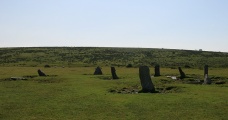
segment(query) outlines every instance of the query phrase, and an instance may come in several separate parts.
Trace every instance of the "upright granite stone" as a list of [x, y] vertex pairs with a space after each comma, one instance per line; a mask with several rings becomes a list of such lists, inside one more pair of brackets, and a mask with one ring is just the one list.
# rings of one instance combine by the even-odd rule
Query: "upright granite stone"
[[98, 66], [95, 70], [94, 75], [102, 75], [102, 72], [100, 67]]
[[208, 74], [205, 74], [204, 80], [204, 84], [211, 84], [211, 80], [208, 76]]
[[186, 77], [185, 73], [182, 71], [181, 67], [178, 67], [178, 68], [180, 75], [180, 79], [182, 79]]
[[155, 75], [153, 76], [157, 77], [155, 76], [160, 76], [160, 67], [161, 66], [157, 65], [155, 67]]
[[204, 68], [204, 77], [207, 73], [208, 76], [208, 65], [205, 65]]
[[139, 75], [142, 88], [142, 92], [155, 92], [155, 89], [151, 79], [149, 67], [147, 66], [140, 66], [139, 69]]
[[111, 72], [113, 80], [114, 79], [119, 79], [117, 75], [116, 76], [116, 72], [115, 67], [111, 67]]
[[46, 76], [45, 72], [44, 74], [39, 68], [38, 71], [39, 76]]

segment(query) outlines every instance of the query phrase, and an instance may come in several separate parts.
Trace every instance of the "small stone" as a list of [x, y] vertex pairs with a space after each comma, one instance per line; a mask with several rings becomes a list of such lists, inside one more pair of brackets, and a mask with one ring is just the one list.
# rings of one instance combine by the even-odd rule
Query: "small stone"
[[102, 75], [102, 72], [100, 67], [98, 66], [95, 70], [94, 75]]
[[45, 72], [44, 74], [39, 68], [38, 71], [39, 76], [46, 76]]

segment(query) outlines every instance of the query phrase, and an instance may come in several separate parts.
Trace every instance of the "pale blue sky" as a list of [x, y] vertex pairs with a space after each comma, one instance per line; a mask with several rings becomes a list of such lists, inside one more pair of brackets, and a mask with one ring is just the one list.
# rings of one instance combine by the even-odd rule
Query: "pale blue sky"
[[191, 49], [189, 50], [201, 49], [211, 51], [219, 51], [228, 52], [228, 0], [0, 0], [0, 47], [24, 47], [47, 46], [83, 46], [106, 47], [136, 47], [159, 48], [184, 49]]

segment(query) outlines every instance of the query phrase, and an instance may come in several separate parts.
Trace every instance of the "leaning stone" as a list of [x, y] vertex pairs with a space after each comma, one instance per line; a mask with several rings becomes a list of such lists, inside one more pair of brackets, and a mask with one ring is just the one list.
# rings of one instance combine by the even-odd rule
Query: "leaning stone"
[[94, 75], [102, 75], [102, 72], [100, 67], [97, 67], [95, 70]]
[[178, 68], [180, 75], [180, 79], [182, 79], [186, 77], [185, 73], [182, 71], [181, 67], [178, 67]]
[[140, 91], [145, 92], [155, 92], [155, 89], [150, 76], [150, 71], [148, 66], [140, 66], [139, 71], [139, 75], [142, 88], [142, 90]]
[[111, 67], [111, 72], [113, 80], [114, 79], [119, 79], [117, 75], [116, 76], [116, 72], [115, 67]]
[[44, 74], [39, 68], [38, 71], [39, 76], [46, 76], [45, 72]]

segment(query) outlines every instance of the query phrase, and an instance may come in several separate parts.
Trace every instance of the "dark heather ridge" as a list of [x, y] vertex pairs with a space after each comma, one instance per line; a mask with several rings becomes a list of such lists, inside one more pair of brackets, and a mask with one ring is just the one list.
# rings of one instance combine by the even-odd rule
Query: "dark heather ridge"
[[216, 67], [223, 68], [228, 67], [228, 53], [218, 52], [201, 51], [185, 50], [165, 49], [145, 48], [126, 48], [92, 47], [28, 47], [24, 48], [0, 48], [0, 66], [32, 66], [34, 67], [39, 66], [43, 66], [47, 64], [52, 66], [61, 64], [61, 65], [70, 67], [79, 66], [125, 66], [129, 65], [132, 67], [138, 67], [143, 64], [143, 65], [152, 66], [159, 65], [162, 67], [174, 67], [195, 68], [199, 68], [203, 69], [205, 64], [211, 67]]

